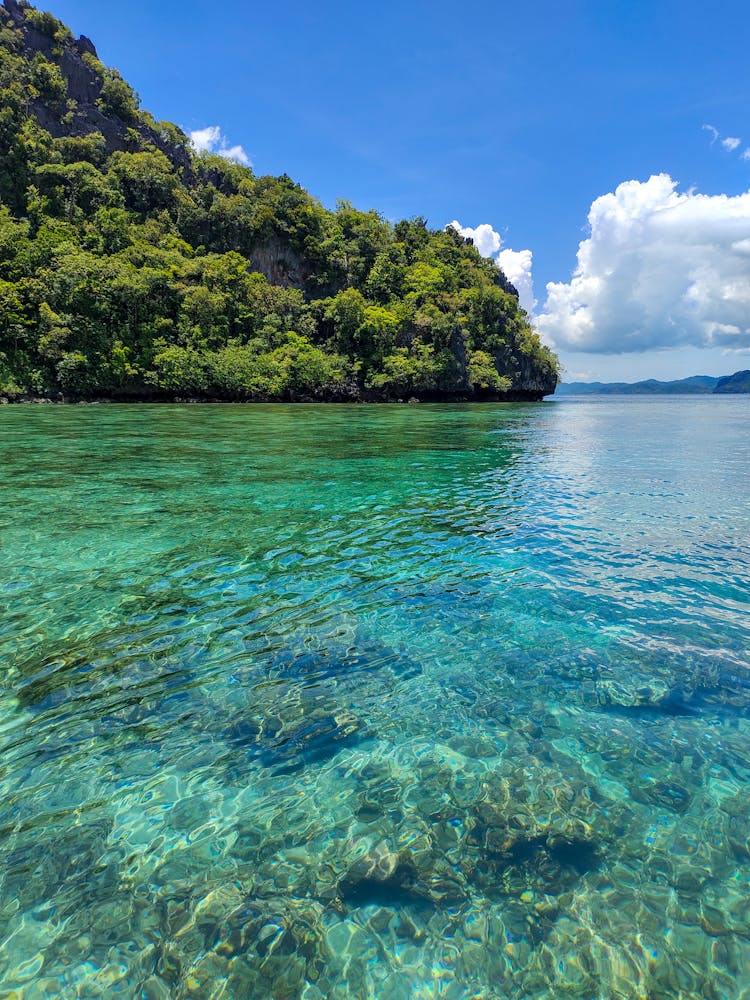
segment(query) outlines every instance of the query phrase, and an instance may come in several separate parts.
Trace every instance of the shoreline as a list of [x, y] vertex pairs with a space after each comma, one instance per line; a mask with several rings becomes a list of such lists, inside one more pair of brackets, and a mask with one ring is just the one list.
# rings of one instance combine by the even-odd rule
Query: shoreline
[[265, 404], [304, 404], [365, 405], [370, 404], [413, 405], [424, 403], [501, 403], [540, 402], [553, 397], [553, 393], [518, 391], [501, 394], [473, 394], [429, 393], [399, 397], [388, 397], [365, 394], [352, 397], [338, 396], [319, 396], [303, 394], [290, 394], [282, 398], [272, 397], [235, 397], [215, 395], [185, 396], [174, 394], [138, 394], [126, 393], [103, 396], [33, 396], [25, 394], [17, 397], [0, 396], [0, 406], [35, 405], [54, 405], [179, 404], [240, 404], [244, 405]]

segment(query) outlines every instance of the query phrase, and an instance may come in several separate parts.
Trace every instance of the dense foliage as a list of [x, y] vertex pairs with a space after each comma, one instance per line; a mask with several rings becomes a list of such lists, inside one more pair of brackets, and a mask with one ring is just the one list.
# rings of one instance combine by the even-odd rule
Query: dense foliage
[[432, 232], [421, 218], [390, 224], [374, 211], [362, 212], [343, 202], [330, 212], [286, 176], [267, 178], [219, 157], [194, 154], [184, 134], [171, 123], [157, 122], [139, 107], [139, 98], [117, 72], [102, 65], [85, 38], [75, 42], [68, 30], [50, 15], [7, 0], [0, 23], [0, 394], [141, 395], [148, 392], [233, 398], [337, 398], [523, 391], [532, 383], [555, 388], [556, 360], [539, 342], [503, 273], [453, 230]]

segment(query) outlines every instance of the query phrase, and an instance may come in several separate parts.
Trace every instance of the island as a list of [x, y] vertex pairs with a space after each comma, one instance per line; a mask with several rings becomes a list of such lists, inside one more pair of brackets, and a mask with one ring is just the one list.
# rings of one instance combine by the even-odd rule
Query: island
[[329, 210], [287, 176], [257, 176], [251, 169], [216, 155], [197, 154], [183, 130], [142, 110], [136, 93], [117, 71], [102, 64], [90, 39], [77, 38], [55, 17], [16, 0], [6, 0], [0, 11], [0, 399], [231, 400], [253, 401], [538, 400], [554, 392], [558, 378], [557, 358], [540, 340], [505, 274], [454, 229], [431, 229], [421, 216], [392, 223], [376, 211], [360, 211], [344, 200]]
[[559, 382], [555, 393], [557, 397], [577, 395], [689, 395], [737, 394], [750, 392], [750, 370], [743, 370], [727, 376], [717, 377], [699, 375], [671, 381], [661, 381], [653, 379], [644, 380], [633, 383], [617, 382], [613, 383], [591, 382]]

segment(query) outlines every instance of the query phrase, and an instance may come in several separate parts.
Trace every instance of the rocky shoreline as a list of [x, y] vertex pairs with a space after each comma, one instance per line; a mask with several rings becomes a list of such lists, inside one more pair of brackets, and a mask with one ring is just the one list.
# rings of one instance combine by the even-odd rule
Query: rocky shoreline
[[286, 394], [282, 397], [260, 396], [247, 397], [210, 394], [185, 396], [161, 392], [115, 393], [105, 396], [86, 397], [57, 394], [50, 396], [0, 396], [0, 405], [78, 405], [83, 404], [96, 405], [129, 403], [138, 404], [207, 404], [251, 404], [262, 403], [297, 404], [407, 404], [430, 403], [490, 403], [541, 402], [550, 394], [534, 391], [513, 391], [505, 393], [485, 393], [472, 395], [464, 393], [437, 392], [392, 396], [363, 391], [357, 394], [334, 393], [324, 394]]

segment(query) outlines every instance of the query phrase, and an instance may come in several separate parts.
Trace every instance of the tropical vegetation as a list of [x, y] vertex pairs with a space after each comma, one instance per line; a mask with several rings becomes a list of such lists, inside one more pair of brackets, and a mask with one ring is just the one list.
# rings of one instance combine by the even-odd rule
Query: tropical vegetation
[[531, 385], [555, 389], [557, 360], [539, 340], [504, 274], [456, 231], [430, 229], [422, 217], [391, 223], [375, 211], [362, 211], [343, 201], [330, 211], [287, 176], [262, 176], [223, 157], [196, 153], [185, 134], [172, 123], [154, 121], [120, 73], [101, 64], [89, 39], [77, 39], [57, 19], [24, 3], [6, 0], [0, 17], [0, 394], [7, 398], [58, 393], [70, 398], [188, 396], [236, 399], [393, 398], [408, 396], [524, 394]]

